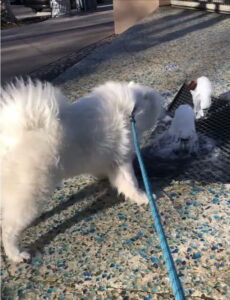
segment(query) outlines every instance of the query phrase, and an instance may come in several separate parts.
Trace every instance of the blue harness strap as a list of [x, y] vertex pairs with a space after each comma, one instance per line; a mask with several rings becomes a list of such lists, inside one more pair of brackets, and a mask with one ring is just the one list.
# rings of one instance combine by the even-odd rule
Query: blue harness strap
[[184, 292], [177, 274], [173, 259], [169, 248], [165, 234], [163, 229], [158, 211], [150, 189], [149, 183], [146, 172], [141, 155], [135, 126], [135, 122], [134, 111], [130, 117], [133, 137], [135, 149], [139, 164], [145, 188], [148, 198], [150, 206], [155, 227], [158, 237], [163, 254], [164, 258], [167, 268], [175, 300], [184, 300], [185, 298]]

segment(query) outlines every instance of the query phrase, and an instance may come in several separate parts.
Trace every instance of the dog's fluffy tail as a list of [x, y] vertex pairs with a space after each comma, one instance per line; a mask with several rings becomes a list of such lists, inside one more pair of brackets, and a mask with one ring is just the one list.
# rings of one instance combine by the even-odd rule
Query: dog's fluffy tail
[[14, 147], [25, 133], [30, 131], [46, 131], [47, 136], [51, 139], [54, 139], [59, 129], [59, 122], [58, 117], [59, 111], [59, 107], [65, 103], [64, 97], [59, 90], [48, 83], [43, 83], [39, 81], [33, 82], [30, 78], [26, 82], [21, 79], [17, 79], [16, 82], [8, 85], [1, 91], [0, 108], [0, 158], [9, 151], [14, 148]]

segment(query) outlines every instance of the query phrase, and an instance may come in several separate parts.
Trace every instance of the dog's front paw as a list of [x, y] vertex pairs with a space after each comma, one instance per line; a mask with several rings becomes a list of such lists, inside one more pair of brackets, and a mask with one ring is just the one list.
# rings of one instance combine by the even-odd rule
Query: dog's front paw
[[152, 196], [153, 200], [156, 200], [157, 198], [156, 194], [152, 193]]
[[31, 257], [29, 253], [24, 251], [22, 252], [14, 253], [14, 254], [9, 256], [8, 254], [9, 259], [16, 263], [20, 263], [25, 261], [29, 261]]
[[146, 193], [144, 192], [139, 192], [132, 200], [139, 205], [146, 204], [144, 205], [148, 204], [148, 198]]
[[[136, 200], [135, 202], [140, 205], [144, 204], [148, 204], [149, 202], [149, 200], [147, 194], [144, 192], [140, 192], [138, 196], [135, 200]], [[152, 194], [153, 201], [155, 201], [157, 197], [156, 196], [155, 194]]]
[[20, 253], [20, 257], [21, 257], [23, 261], [29, 261], [31, 258], [31, 256], [28, 252], [24, 251]]
[[199, 110], [196, 116], [196, 119], [200, 119], [200, 118], [204, 117], [204, 112], [201, 108], [201, 110]]

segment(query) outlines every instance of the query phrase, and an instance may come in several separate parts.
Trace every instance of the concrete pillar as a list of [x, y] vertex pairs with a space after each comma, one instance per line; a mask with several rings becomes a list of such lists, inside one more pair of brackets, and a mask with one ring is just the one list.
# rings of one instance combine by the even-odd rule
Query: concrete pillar
[[171, 0], [159, 0], [159, 5], [160, 7], [165, 6], [170, 6], [171, 4]]
[[113, 1], [114, 11], [115, 33], [117, 34], [121, 33], [127, 29], [132, 26], [146, 16], [158, 8], [161, 0], [115, 0]]

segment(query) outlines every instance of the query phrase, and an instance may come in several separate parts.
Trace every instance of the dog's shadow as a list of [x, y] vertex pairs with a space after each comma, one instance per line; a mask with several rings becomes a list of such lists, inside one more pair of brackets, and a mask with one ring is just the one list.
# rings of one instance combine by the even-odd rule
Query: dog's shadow
[[[118, 196], [117, 192], [111, 188], [106, 180], [102, 181], [98, 182], [88, 185], [82, 189], [76, 194], [71, 196], [67, 201], [61, 203], [57, 206], [50, 210], [43, 213], [39, 218], [35, 220], [31, 226], [37, 226], [41, 222], [43, 222], [56, 214], [60, 213], [70, 207], [85, 199], [90, 195], [100, 188], [100, 193], [90, 205], [85, 208], [81, 211], [67, 219], [63, 222], [53, 227], [28, 246], [33, 257], [37, 251], [42, 251], [46, 245], [50, 244], [59, 234], [66, 232], [66, 230], [70, 228], [76, 224], [89, 217], [116, 205], [117, 205], [125, 200], [122, 196]], [[107, 200], [108, 197], [110, 201], [104, 201]]]

